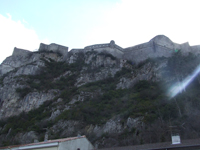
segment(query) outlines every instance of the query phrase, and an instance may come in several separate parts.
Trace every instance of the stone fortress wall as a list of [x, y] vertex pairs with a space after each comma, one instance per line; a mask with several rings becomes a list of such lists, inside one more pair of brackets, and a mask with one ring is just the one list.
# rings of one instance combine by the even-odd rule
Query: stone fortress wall
[[83, 49], [88, 50], [103, 48], [107, 48], [108, 47], [118, 49], [118, 50], [123, 52], [124, 50], [124, 49], [117, 45], [115, 43], [112, 39], [110, 42], [110, 43], [101, 44], [97, 44], [89, 46], [87, 46]]
[[69, 52], [73, 54], [80, 52], [80, 51], [84, 53], [88, 52], [89, 51], [94, 51], [99, 53], [104, 52], [111, 54], [116, 57], [122, 59], [124, 54], [124, 49], [117, 45], [116, 45], [114, 41], [113, 40], [109, 42], [111, 43], [98, 44], [87, 46], [83, 49], [73, 49]]
[[124, 59], [125, 59], [138, 63], [145, 60], [149, 58], [166, 57], [170, 57], [175, 51], [176, 50], [180, 50], [183, 55], [187, 55], [190, 52], [196, 54], [200, 54], [200, 46], [190, 46], [188, 42], [182, 44], [178, 44], [173, 42], [167, 37], [163, 35], [158, 35], [149, 41], [149, 42], [130, 47], [124, 49]]
[[68, 53], [68, 47], [67, 47], [53, 43], [52, 43], [49, 45], [48, 45], [41, 43], [39, 49], [39, 51], [50, 51], [60, 53], [62, 55], [63, 55], [64, 58], [66, 58]]
[[[49, 45], [48, 45], [41, 43], [39, 48], [38, 51], [41, 52], [45, 51], [54, 52], [58, 53], [65, 57], [67, 56], [68, 52], [68, 47], [60, 45], [53, 43]], [[18, 48], [15, 47], [13, 51], [12, 56], [21, 56], [26, 57], [30, 55], [31, 54], [33, 53], [30, 51]]]
[[[135, 63], [138, 63], [145, 60], [149, 58], [163, 57], [169, 57], [173, 54], [175, 50], [182, 50], [180, 51], [184, 54], [188, 54], [190, 52], [196, 54], [200, 54], [200, 45], [194, 46], [190, 46], [189, 43], [178, 44], [173, 42], [167, 37], [163, 35], [158, 35], [149, 41], [149, 42], [130, 47], [124, 49], [120, 46], [116, 45], [114, 41], [112, 41], [109, 43], [102, 44], [98, 44], [87, 46], [83, 49], [73, 49], [68, 53], [74, 54], [80, 52], [87, 53], [85, 52], [91, 51], [95, 51], [99, 53], [104, 52], [105, 52], [109, 53], [118, 58], [122, 59], [126, 59], [131, 61]], [[53, 43], [49, 45], [48, 45], [41, 43], [39, 49], [39, 51], [50, 51], [57, 52], [63, 55], [64, 60], [68, 59], [67, 58], [68, 52], [68, 47], [67, 47]], [[28, 56], [31, 52], [26, 50], [15, 48], [14, 49], [12, 57], [13, 56]]]
[[123, 53], [124, 49], [117, 45], [115, 43], [112, 39], [110, 42], [110, 43], [103, 44], [99, 44], [88, 46], [84, 48], [85, 52], [93, 50], [99, 53], [103, 52], [107, 52], [107, 53], [111, 54], [116, 57], [122, 59], [123, 57], [124, 51]]
[[[131, 47], [125, 48], [124, 53], [124, 59], [127, 59], [132, 61], [136, 63], [138, 63], [147, 59], [148, 58], [152, 58], [163, 57], [170, 57], [174, 51], [174, 46], [173, 42], [166, 37], [162, 36], [156, 36], [156, 37], [149, 41], [149, 42], [141, 44]], [[130, 59], [133, 58], [135, 59]]]
[[13, 51], [12, 56], [16, 56], [27, 57], [33, 52], [26, 50], [18, 48], [15, 47]]

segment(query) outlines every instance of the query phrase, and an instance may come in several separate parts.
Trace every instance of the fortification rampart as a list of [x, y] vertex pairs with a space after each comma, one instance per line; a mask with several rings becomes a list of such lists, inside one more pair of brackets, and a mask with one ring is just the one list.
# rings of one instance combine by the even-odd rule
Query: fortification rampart
[[64, 59], [67, 55], [68, 51], [68, 47], [67, 47], [53, 43], [49, 45], [48, 45], [41, 43], [39, 49], [39, 51], [50, 51], [59, 53], [64, 56]]
[[102, 44], [98, 44], [87, 46], [83, 49], [88, 50], [93, 50], [91, 49], [95, 50], [93, 49], [106, 48], [110, 48], [108, 47], [113, 48], [114, 48], [120, 51], [123, 51], [124, 49], [117, 45], [116, 45], [114, 41], [113, 40], [109, 43]]
[[169, 38], [163, 35], [159, 35], [155, 37], [148, 42], [141, 44], [131, 47], [125, 48], [125, 51], [134, 51], [139, 50], [150, 47], [154, 47], [156, 45], [162, 46], [163, 48], [176, 49], [175, 46], [178, 47], [179, 45], [180, 44], [176, 44], [172, 42]]
[[139, 45], [129, 48], [125, 49], [124, 54], [124, 59], [126, 59], [136, 63], [138, 63], [145, 60], [149, 58], [165, 57], [170, 57], [172, 54], [174, 50], [169, 48], [155, 43], [151, 41], [150, 42]]
[[187, 55], [190, 52], [196, 54], [200, 54], [200, 46], [190, 46], [188, 42], [181, 44], [177, 44], [173, 42], [167, 37], [163, 35], [158, 35], [149, 41], [149, 42], [130, 47], [124, 49], [124, 59], [127, 59], [133, 61], [137, 63], [144, 60], [150, 58], [163, 57], [170, 57], [175, 51], [176, 50], [180, 50], [183, 55]]
[[109, 44], [96, 44], [94, 45], [88, 46], [83, 49], [87, 50], [91, 50], [93, 49], [104, 48], [109, 47]]
[[135, 51], [146, 48], [153, 46], [151, 42], [147, 42], [149, 43], [145, 43], [134, 46], [130, 47], [124, 49], [124, 52]]
[[[149, 58], [163, 57], [170, 57], [176, 49], [177, 50], [181, 50], [182, 54], [183, 54], [187, 55], [190, 51], [191, 52], [195, 54], [200, 54], [200, 45], [194, 46], [190, 46], [189, 43], [178, 44], [173, 42], [167, 37], [163, 35], [158, 35], [149, 41], [149, 42], [130, 47], [124, 49], [117, 45], [116, 45], [114, 41], [112, 41], [109, 43], [102, 44], [98, 44], [87, 46], [83, 49], [72, 49], [69, 56], [71, 56], [71, 54], [75, 54], [79, 52], [81, 52], [85, 53], [89, 51], [95, 51], [99, 53], [104, 52], [109, 53], [116, 57], [121, 59], [125, 59], [138, 63], [145, 60]], [[48, 51], [57, 52], [64, 56], [64, 60], [66, 60], [68, 52], [68, 47], [63, 46], [53, 43], [49, 45], [48, 45], [41, 43], [39, 49], [39, 51]], [[15, 48], [13, 52], [13, 56], [28, 56], [32, 53], [29, 51], [17, 48]]]
[[30, 56], [32, 52], [28, 51], [29, 50], [20, 49], [15, 47], [13, 51], [12, 56], [17, 56], [26, 57]]
[[116, 45], [114, 41], [112, 40], [110, 43], [100, 44], [91, 45], [84, 48], [84, 52], [93, 51], [91, 50], [95, 51], [99, 53], [104, 52], [109, 53], [118, 58], [123, 58], [124, 53], [124, 49], [117, 45]]

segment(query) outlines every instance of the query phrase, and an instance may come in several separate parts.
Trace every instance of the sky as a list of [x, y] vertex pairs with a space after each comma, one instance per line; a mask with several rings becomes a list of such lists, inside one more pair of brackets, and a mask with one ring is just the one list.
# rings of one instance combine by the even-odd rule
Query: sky
[[181, 44], [188, 41], [190, 45], [200, 45], [199, 37], [200, 33], [200, 23], [199, 18], [200, 10], [199, 8], [200, 0], [0, 0], [0, 64], [7, 57], [12, 55], [14, 47], [34, 51], [38, 49], [40, 43], [50, 44], [51, 43], [55, 43], [69, 47], [69, 50], [76, 48], [83, 48], [86, 46], [95, 44], [108, 43], [112, 40], [114, 40], [116, 44], [124, 48], [147, 42], [157, 35], [163, 34], [170, 38], [173, 42]]

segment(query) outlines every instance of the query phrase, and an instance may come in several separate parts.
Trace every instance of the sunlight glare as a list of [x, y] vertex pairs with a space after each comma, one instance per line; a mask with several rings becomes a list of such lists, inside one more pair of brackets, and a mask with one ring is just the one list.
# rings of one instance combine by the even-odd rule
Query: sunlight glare
[[168, 93], [168, 96], [171, 98], [175, 97], [178, 93], [182, 92], [192, 81], [199, 73], [200, 71], [200, 65], [199, 65], [192, 74], [193, 75], [190, 75], [183, 80], [182, 82], [178, 82], [173, 85], [170, 89]]

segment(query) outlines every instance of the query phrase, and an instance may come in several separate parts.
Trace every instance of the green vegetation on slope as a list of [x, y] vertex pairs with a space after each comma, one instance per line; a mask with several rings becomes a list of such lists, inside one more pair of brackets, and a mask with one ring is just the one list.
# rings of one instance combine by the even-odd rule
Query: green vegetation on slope
[[[75, 120], [80, 120], [88, 124], [102, 124], [106, 122], [106, 121], [114, 116], [122, 114], [125, 120], [130, 117], [134, 118], [141, 116], [145, 116], [146, 122], [153, 121], [159, 116], [155, 113], [159, 104], [157, 104], [161, 98], [164, 98], [163, 93], [159, 88], [159, 87], [156, 83], [144, 81], [140, 81], [136, 86], [130, 89], [120, 89], [116, 90], [111, 83], [112, 83], [112, 79], [108, 80], [108, 79], [101, 82], [96, 83], [100, 89], [106, 88], [104, 94], [97, 96], [99, 97], [89, 98], [86, 101], [77, 103], [74, 107], [69, 110], [65, 111], [55, 119], [60, 120], [60, 119]], [[89, 85], [85, 85], [89, 90], [96, 86], [94, 83]], [[165, 112], [163, 109], [163, 113]]]
[[[26, 79], [26, 84], [24, 85], [29, 85], [23, 88], [17, 88], [16, 91], [18, 94], [19, 92], [21, 99], [29, 93], [35, 90], [40, 91], [48, 90], [50, 89], [54, 89], [65, 90], [65, 91], [69, 90], [70, 87], [74, 86], [74, 84], [79, 72], [77, 71], [81, 69], [82, 65], [83, 67], [82, 61], [76, 62], [78, 63], [68, 64], [64, 62], [57, 62], [51, 59], [48, 61], [44, 59], [41, 59], [44, 61], [45, 65], [45, 66], [38, 75], [34, 75], [24, 76], [21, 77]], [[59, 76], [68, 71], [69, 71], [70, 71], [69, 75], [66, 77]], [[56, 80], [54, 79], [58, 77], [58, 79]]]
[[[147, 63], [151, 63], [156, 66], [156, 62], [149, 59], [136, 66], [133, 65], [135, 70], [124, 68], [117, 72], [114, 77], [110, 77], [106, 79], [89, 83], [79, 87], [75, 87], [74, 85], [82, 67], [85, 65], [83, 62], [84, 57], [80, 57], [83, 58], [73, 64], [69, 64], [62, 62], [56, 62], [52, 60], [42, 60], [45, 62], [45, 66], [39, 75], [31, 76], [25, 76], [26, 85], [24, 88], [15, 90], [23, 97], [34, 90], [41, 91], [52, 89], [60, 89], [60, 94], [53, 100], [46, 102], [38, 108], [27, 113], [23, 113], [18, 116], [8, 118], [7, 120], [1, 120], [0, 127], [2, 127], [1, 134], [7, 134], [11, 128], [10, 136], [13, 136], [19, 132], [35, 131], [39, 134], [44, 134], [44, 128], [50, 128], [61, 120], [75, 120], [81, 122], [82, 126], [77, 130], [84, 130], [84, 127], [91, 124], [96, 125], [101, 125], [105, 123], [110, 119], [116, 116], [120, 116], [120, 123], [125, 125], [127, 118], [141, 118], [145, 126], [139, 130], [134, 128], [125, 130], [116, 137], [121, 140], [135, 136], [140, 140], [140, 143], [166, 141], [165, 137], [170, 137], [169, 126], [169, 122], [177, 127], [182, 132], [182, 136], [186, 138], [200, 134], [198, 123], [195, 119], [200, 117], [198, 111], [200, 106], [199, 89], [200, 91], [199, 76], [181, 93], [172, 99], [166, 98], [166, 86], [162, 85], [167, 81], [148, 81], [144, 80], [138, 81], [135, 85], [128, 89], [116, 89], [116, 86], [122, 77], [132, 77], [132, 72], [133, 72], [142, 67]], [[167, 86], [173, 82], [184, 79], [198, 64], [198, 58], [192, 55], [187, 56], [182, 56], [177, 52], [173, 57], [169, 59], [166, 68], [164, 77], [174, 79], [167, 83]], [[94, 94], [83, 101], [78, 101], [73, 104], [69, 104], [74, 95], [77, 95], [82, 92], [89, 92]], [[52, 109], [66, 105], [71, 107], [67, 110], [61, 110], [61, 114], [56, 117], [55, 120], [47, 120], [51, 115]], [[155, 134], [152, 130], [156, 130], [159, 129], [159, 133], [158, 139], [152, 140]], [[105, 133], [101, 136], [106, 138], [113, 137], [114, 139], [116, 135], [109, 135]], [[58, 98], [62, 98], [64, 100], [58, 103], [54, 103]], [[67, 76], [59, 76], [68, 71], [71, 71]], [[195, 132], [195, 135], [190, 135], [189, 131]], [[51, 137], [54, 138], [59, 137], [56, 135]], [[195, 110], [195, 114], [190, 113]], [[131, 61], [126, 63], [128, 63], [132, 65]], [[185, 126], [183, 128], [182, 126], [184, 122]], [[146, 134], [149, 134], [147, 139]], [[111, 56], [105, 55], [107, 57]]]

